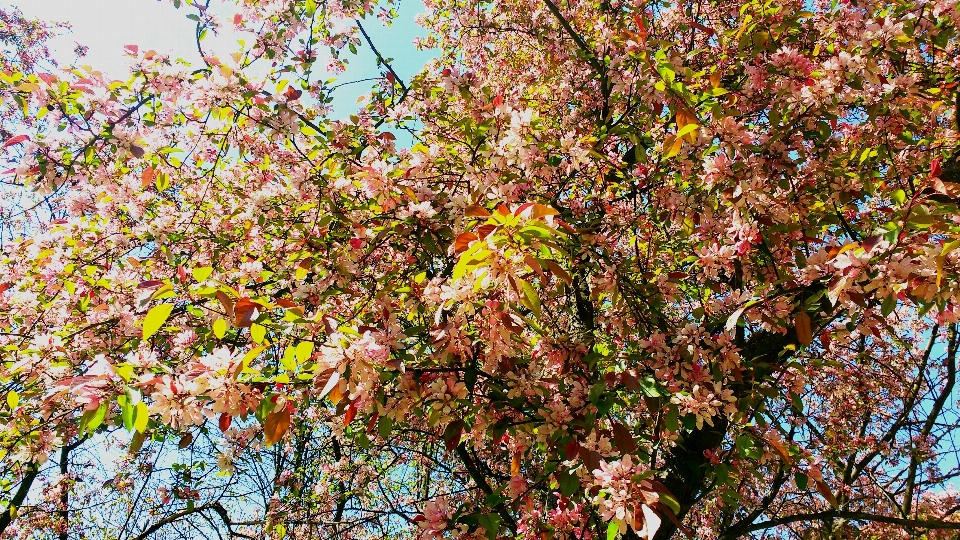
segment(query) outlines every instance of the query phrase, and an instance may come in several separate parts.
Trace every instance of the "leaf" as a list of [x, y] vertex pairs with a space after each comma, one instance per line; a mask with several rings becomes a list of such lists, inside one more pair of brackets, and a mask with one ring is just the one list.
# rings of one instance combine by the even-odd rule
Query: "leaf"
[[575, 493], [580, 486], [580, 481], [578, 475], [574, 472], [569, 470], [564, 472], [558, 473], [558, 482], [561, 495], [565, 497], [569, 497]]
[[141, 184], [142, 188], [146, 188], [154, 183], [155, 170], [151, 167], [145, 167], [141, 174]]
[[454, 449], [459, 444], [465, 424], [463, 420], [458, 419], [448, 424], [444, 431], [443, 436], [445, 447], [448, 452]]
[[131, 145], [130, 150], [131, 154], [132, 154], [137, 158], [142, 158], [145, 154], [145, 153], [144, 149], [136, 145]]
[[572, 279], [570, 275], [556, 262], [552, 260], [545, 260], [547, 267], [551, 273], [563, 281], [568, 285], [572, 285]]
[[212, 274], [213, 268], [208, 266], [206, 267], [201, 267], [195, 268], [191, 271], [192, 275], [196, 281], [201, 282], [205, 281]]
[[29, 135], [18, 135], [11, 138], [4, 142], [1, 148], [4, 148], [29, 140]]
[[238, 300], [234, 306], [235, 326], [239, 328], [249, 327], [253, 322], [254, 317], [257, 311], [261, 306], [257, 303], [245, 297]]
[[747, 309], [747, 305], [744, 305], [731, 314], [728, 318], [725, 324], [725, 330], [730, 333], [736, 327], [739, 320], [744, 311]]
[[471, 205], [465, 208], [465, 215], [469, 217], [489, 218], [491, 216], [490, 212], [481, 206], [477, 205]]
[[301, 341], [296, 347], [296, 359], [298, 364], [304, 364], [309, 360], [313, 353], [314, 347], [314, 343], [310, 341]]
[[14, 390], [10, 390], [6, 396], [6, 402], [10, 410], [15, 410], [18, 404], [19, 404], [20, 398], [19, 394]]
[[680, 140], [686, 136], [688, 141], [692, 143], [696, 142], [696, 133], [699, 129], [699, 125], [692, 123], [686, 125], [682, 128], [677, 131], [676, 137]]
[[[339, 372], [336, 371], [331, 368], [329, 371], [331, 371], [325, 384], [319, 395], [319, 399], [322, 399], [329, 394], [330, 394], [333, 389], [338, 386], [341, 377]], [[335, 403], [340, 400], [334, 400], [331, 396], [331, 400]]]
[[617, 449], [622, 454], [627, 454], [633, 452], [638, 448], [629, 429], [621, 423], [613, 423], [613, 434]]
[[278, 411], [272, 412], [267, 415], [263, 425], [264, 441], [268, 448], [280, 440], [289, 429], [291, 421], [291, 415], [285, 406]]
[[537, 203], [532, 206], [531, 219], [537, 219], [548, 216], [559, 215], [559, 212], [555, 209], [549, 206]]
[[212, 328], [214, 335], [219, 339], [223, 339], [227, 328], [227, 324], [225, 320], [221, 318], [219, 318], [213, 322]]
[[252, 340], [258, 344], [262, 344], [265, 338], [266, 333], [266, 329], [264, 326], [254, 323], [250, 325], [250, 333]]
[[619, 527], [618, 522], [614, 520], [615, 521], [610, 521], [607, 527], [606, 540], [614, 540], [618, 537], [619, 533]]
[[232, 416], [227, 413], [223, 413], [219, 416], [218, 423], [218, 427], [221, 432], [226, 432], [232, 424]]
[[184, 449], [188, 447], [192, 443], [194, 438], [191, 432], [186, 432], [180, 439], [178, 443], [178, 449]]
[[494, 540], [498, 537], [501, 519], [499, 515], [490, 513], [478, 516], [478, 522], [480, 526], [484, 528], [486, 536], [489, 540]]
[[144, 319], [143, 332], [142, 336], [144, 340], [148, 339], [158, 331], [164, 324], [172, 312], [174, 306], [170, 303], [164, 303], [151, 308]]
[[662, 522], [661, 518], [646, 504], [642, 504], [641, 506], [644, 517], [646, 534], [648, 540], [653, 540], [656, 533], [660, 527]]
[[815, 480], [816, 487], [819, 492], [830, 504], [834, 509], [839, 507], [838, 501], [832, 493], [828, 485], [822, 480]]
[[682, 148], [683, 139], [670, 134], [664, 141], [663, 148], [666, 150], [664, 156], [666, 158], [677, 156]]
[[459, 254], [467, 250], [471, 242], [478, 240], [479, 238], [477, 234], [470, 232], [466, 232], [461, 234], [456, 238], [454, 246], [455, 253]]
[[809, 315], [803, 311], [799, 311], [795, 317], [794, 324], [797, 333], [798, 341], [805, 346], [809, 346], [812, 341], [812, 336], [811, 321]]
[[537, 318], [540, 318], [541, 314], [541, 305], [539, 296], [536, 291], [530, 283], [520, 278], [515, 278], [515, 280], [519, 286], [521, 294], [521, 300], [524, 305], [534, 313]]
[[233, 303], [231, 299], [227, 294], [222, 291], [217, 291], [215, 296], [220, 303], [228, 319], [232, 320], [234, 317], [234, 310]]
[[955, 240], [944, 244], [940, 254], [937, 258], [936, 263], [937, 274], [936, 283], [939, 288], [943, 275], [943, 270], [948, 254], [960, 247], [960, 240]]
[[806, 491], [808, 484], [809, 479], [807, 475], [801, 472], [797, 472], [794, 479], [796, 485], [798, 489], [802, 491]]
[[136, 454], [140, 450], [145, 440], [146, 436], [147, 435], [143, 432], [136, 431], [131, 440], [130, 447], [128, 452], [132, 455]]
[[139, 401], [135, 407], [133, 427], [138, 433], [144, 433], [148, 425], [150, 415], [148, 406], [143, 401]]

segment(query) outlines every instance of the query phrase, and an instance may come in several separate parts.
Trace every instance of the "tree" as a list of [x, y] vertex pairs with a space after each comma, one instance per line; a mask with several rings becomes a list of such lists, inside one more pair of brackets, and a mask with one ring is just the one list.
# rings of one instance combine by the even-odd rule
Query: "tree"
[[[113, 82], [91, 68], [24, 73], [9, 65], [1, 83], [19, 100], [2, 104], [34, 123], [3, 146], [16, 153], [15, 181], [49, 195], [52, 211], [3, 248], [0, 317], [6, 404], [0, 438], [8, 511], [0, 521], [5, 535], [97, 533], [104, 537], [216, 536], [229, 537], [434, 538], [948, 538], [960, 531], [956, 407], [960, 166], [957, 139], [958, 8], [956, 2], [557, 2], [553, 0], [431, 1], [422, 19], [437, 57], [407, 81], [376, 45], [373, 15], [390, 20], [393, 6], [299, 0], [240, 2], [232, 19], [220, 20], [207, 2], [173, 0], [195, 19], [204, 66], [189, 66], [131, 45], [130, 78]], [[339, 70], [358, 47], [373, 51], [381, 73], [364, 106], [342, 121], [329, 113], [336, 84], [317, 65], [323, 55]], [[211, 57], [201, 40], [223, 24], [251, 33], [246, 45], [230, 57]], [[87, 469], [86, 465], [121, 445], [123, 460]], [[28, 500], [41, 479], [55, 486]], [[55, 454], [62, 464], [51, 474], [46, 460]]]

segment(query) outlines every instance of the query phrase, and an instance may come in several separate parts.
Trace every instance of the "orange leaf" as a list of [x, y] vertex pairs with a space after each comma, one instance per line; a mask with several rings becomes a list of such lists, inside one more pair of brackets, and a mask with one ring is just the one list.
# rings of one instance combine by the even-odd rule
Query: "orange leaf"
[[802, 311], [795, 316], [794, 323], [799, 341], [802, 345], [807, 346], [812, 342], [812, 333], [810, 316]]
[[514, 451], [512, 458], [511, 465], [511, 475], [516, 476], [520, 474], [521, 470], [521, 465], [522, 453], [519, 451]]
[[349, 425], [355, 417], [358, 411], [359, 406], [357, 401], [350, 402], [350, 404], [345, 413], [344, 420], [344, 426]]
[[481, 206], [477, 205], [471, 205], [465, 208], [465, 215], [469, 217], [487, 218], [491, 216], [490, 212]]
[[461, 234], [456, 238], [455, 243], [455, 252], [458, 254], [468, 249], [470, 243], [474, 241], [479, 239], [478, 235], [474, 233], [470, 232], [466, 232]]
[[252, 324], [257, 308], [262, 307], [257, 303], [252, 301], [248, 298], [243, 298], [238, 300], [234, 307], [235, 319], [235, 325], [240, 328], [248, 327]]
[[263, 428], [264, 436], [264, 441], [267, 447], [271, 446], [280, 440], [289, 429], [291, 421], [291, 415], [285, 406], [279, 410], [268, 414], [264, 422]]
[[533, 210], [531, 214], [531, 218], [535, 219], [547, 216], [554, 215], [559, 215], [559, 212], [555, 209], [549, 206], [537, 203], [533, 205]]
[[216, 297], [221, 304], [228, 319], [234, 319], [234, 310], [233, 303], [229, 296], [222, 291], [216, 291]]
[[559, 264], [552, 260], [544, 260], [550, 272], [560, 279], [567, 283], [568, 285], [572, 284], [572, 278]]
[[815, 480], [815, 482], [817, 489], [824, 498], [830, 503], [832, 507], [837, 508], [839, 505], [837, 500], [831, 491], [828, 485], [822, 480]]
[[142, 171], [141, 178], [141, 184], [143, 188], [146, 188], [153, 184], [155, 175], [155, 170], [151, 167], [147, 167]]
[[329, 394], [331, 394], [331, 400], [336, 403], [340, 399], [334, 399], [332, 392], [339, 384], [341, 378], [339, 373], [331, 367], [320, 374], [317, 379], [317, 384], [318, 384], [325, 379], [324, 385], [319, 395], [319, 399], [321, 399]]

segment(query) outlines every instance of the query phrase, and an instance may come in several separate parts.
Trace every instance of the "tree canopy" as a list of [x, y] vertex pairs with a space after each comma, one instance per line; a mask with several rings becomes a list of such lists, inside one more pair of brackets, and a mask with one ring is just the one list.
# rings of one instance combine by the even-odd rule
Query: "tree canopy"
[[[200, 66], [130, 44], [131, 71], [116, 81], [91, 66], [45, 64], [31, 55], [56, 29], [4, 10], [0, 83], [5, 197], [0, 234], [0, 534], [6, 538], [178, 538], [737, 539], [953, 538], [960, 529], [960, 459], [956, 389], [960, 287], [960, 156], [958, 145], [958, 1], [774, 0], [427, 0], [420, 20], [437, 55], [414, 77], [402, 78], [377, 37], [399, 5], [345, 0], [238, 0], [220, 8], [205, 0], [170, 1], [195, 21]], [[333, 114], [337, 77], [360, 48], [372, 52], [381, 76], [348, 118]], [[204, 47], [206, 35], [228, 29], [245, 37], [234, 53], [216, 57]]]

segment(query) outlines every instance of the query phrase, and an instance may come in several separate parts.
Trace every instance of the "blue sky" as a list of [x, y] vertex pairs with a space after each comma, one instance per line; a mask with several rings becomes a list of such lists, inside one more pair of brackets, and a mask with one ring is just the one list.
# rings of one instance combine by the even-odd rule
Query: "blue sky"
[[[71, 63], [75, 58], [73, 51], [78, 42], [90, 48], [81, 62], [116, 78], [123, 76], [128, 60], [123, 51], [125, 44], [137, 44], [142, 51], [151, 49], [196, 63], [200, 61], [195, 45], [194, 35], [195, 23], [185, 17], [195, 9], [186, 7], [175, 9], [170, 0], [5, 0], [21, 9], [25, 15], [41, 19], [67, 22], [72, 25], [72, 32], [56, 39], [52, 44], [52, 53], [60, 63]], [[412, 44], [413, 38], [426, 32], [414, 23], [415, 15], [424, 12], [420, 0], [408, 0], [400, 4], [400, 17], [389, 29], [373, 17], [363, 23], [381, 53], [396, 60], [394, 67], [405, 79], [416, 73], [431, 56], [431, 52], [417, 51]], [[341, 82], [378, 76], [373, 53], [363, 43], [356, 58], [351, 58], [349, 71], [339, 76]], [[370, 89], [370, 83], [360, 83], [341, 87], [336, 96], [335, 109], [344, 116], [356, 108], [356, 99]], [[223, 56], [237, 49], [236, 40], [244, 36], [227, 30], [220, 37], [208, 37], [203, 44]], [[213, 0], [212, 5], [225, 22], [232, 18], [232, 2]]]

